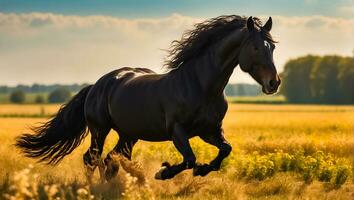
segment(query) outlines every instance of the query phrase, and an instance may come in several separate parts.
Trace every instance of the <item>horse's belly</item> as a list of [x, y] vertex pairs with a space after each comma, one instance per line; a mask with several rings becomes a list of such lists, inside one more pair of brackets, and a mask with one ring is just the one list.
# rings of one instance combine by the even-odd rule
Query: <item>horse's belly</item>
[[118, 132], [129, 137], [130, 137], [141, 140], [152, 141], [163, 141], [170, 140], [171, 138], [165, 129], [165, 127], [161, 126], [162, 122], [158, 122], [157, 120], [152, 120], [153, 116], [144, 116], [146, 117], [139, 115], [131, 116], [125, 115], [127, 116], [117, 116], [113, 119]]
[[161, 111], [160, 107], [155, 99], [142, 96], [139, 99], [135, 96], [127, 94], [122, 94], [122, 96], [113, 98], [110, 106], [110, 114], [115, 126], [117, 127], [118, 132], [134, 138], [143, 140], [152, 141], [165, 141], [170, 139], [170, 137], [166, 130], [166, 125], [164, 113]]
[[[127, 135], [133, 138], [140, 140], [155, 142], [158, 142], [167, 141], [171, 140], [171, 136], [165, 133], [167, 132], [162, 132], [154, 130], [133, 130], [129, 129], [128, 131], [127, 129]], [[119, 129], [118, 132], [120, 131]], [[131, 132], [128, 132], [129, 131]]]

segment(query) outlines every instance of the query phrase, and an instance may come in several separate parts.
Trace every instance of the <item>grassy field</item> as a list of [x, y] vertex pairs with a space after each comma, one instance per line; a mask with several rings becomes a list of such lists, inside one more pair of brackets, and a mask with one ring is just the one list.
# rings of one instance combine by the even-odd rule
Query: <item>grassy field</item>
[[[259, 104], [255, 105], [247, 104], [231, 104], [224, 122], [224, 128], [226, 136], [234, 148], [231, 155], [223, 164], [221, 171], [213, 172], [206, 177], [193, 177], [190, 170], [185, 171], [171, 180], [165, 181], [158, 181], [153, 179], [155, 172], [159, 170], [162, 161], [178, 162], [181, 158], [170, 142], [156, 143], [138, 142], [133, 151], [133, 159], [137, 162], [131, 162], [120, 160], [121, 168], [117, 179], [109, 183], [99, 183], [97, 172], [95, 183], [89, 186], [86, 182], [82, 160], [82, 156], [89, 146], [89, 136], [85, 139], [84, 143], [58, 165], [54, 167], [41, 164], [36, 164], [34, 160], [23, 157], [13, 145], [15, 137], [21, 133], [28, 132], [28, 126], [44, 121], [59, 108], [59, 105], [18, 105], [2, 104], [0, 108], [0, 188], [1, 198], [14, 199], [54, 199], [59, 196], [63, 199], [182, 199], [353, 199], [354, 191], [354, 180], [353, 176], [354, 156], [353, 150], [354, 144], [353, 130], [354, 112], [353, 107], [347, 106], [269, 105]], [[191, 140], [193, 149], [199, 162], [207, 162], [217, 155], [217, 150], [213, 147], [204, 143], [198, 137]], [[104, 154], [108, 153], [119, 139], [113, 131], [107, 139], [104, 150]]]

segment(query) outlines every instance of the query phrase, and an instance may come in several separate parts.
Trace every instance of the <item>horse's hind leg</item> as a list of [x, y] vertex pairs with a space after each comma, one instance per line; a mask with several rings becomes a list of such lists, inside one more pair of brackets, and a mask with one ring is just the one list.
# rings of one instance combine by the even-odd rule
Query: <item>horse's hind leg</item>
[[101, 180], [103, 178], [104, 166], [104, 164], [101, 158], [101, 156], [106, 136], [107, 136], [110, 130], [110, 128], [102, 128], [94, 127], [89, 125], [89, 129], [91, 134], [91, 144], [89, 148], [83, 157], [85, 168], [86, 166], [86, 174], [89, 182], [91, 182], [94, 171], [95, 170], [98, 165], [100, 169]]
[[119, 169], [119, 165], [112, 159], [112, 157], [114, 154], [118, 154], [123, 156], [129, 160], [131, 160], [132, 152], [133, 147], [137, 141], [136, 139], [133, 139], [120, 135], [119, 141], [112, 151], [108, 154], [104, 161], [107, 168], [106, 169], [105, 176], [107, 181], [111, 180], [113, 178], [117, 175]]

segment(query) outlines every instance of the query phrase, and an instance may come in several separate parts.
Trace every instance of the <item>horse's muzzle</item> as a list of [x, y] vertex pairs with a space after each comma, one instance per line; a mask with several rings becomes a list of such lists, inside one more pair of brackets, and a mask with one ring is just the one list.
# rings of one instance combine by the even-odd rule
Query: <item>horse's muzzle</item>
[[281, 81], [278, 75], [277, 75], [275, 79], [272, 79], [263, 83], [262, 85], [262, 89], [263, 93], [267, 94], [268, 95], [276, 93], [280, 84], [281, 84]]

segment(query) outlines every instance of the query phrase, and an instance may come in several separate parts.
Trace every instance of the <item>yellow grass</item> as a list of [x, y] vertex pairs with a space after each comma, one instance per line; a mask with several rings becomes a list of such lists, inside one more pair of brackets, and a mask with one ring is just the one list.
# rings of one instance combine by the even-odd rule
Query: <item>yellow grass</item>
[[10, 104], [0, 104], [0, 116], [9, 116], [38, 115], [49, 115], [53, 114], [59, 109], [60, 105], [56, 104], [49, 104], [45, 105], [31, 104], [22, 105]]
[[[263, 105], [231, 104], [224, 122], [224, 128], [226, 137], [233, 146], [233, 153], [226, 161], [220, 172], [213, 172], [206, 177], [193, 177], [188, 170], [168, 181], [158, 181], [153, 179], [154, 173], [158, 171], [162, 161], [177, 161], [181, 158], [175, 150], [171, 142], [156, 143], [140, 142], [134, 147], [133, 158], [139, 162], [148, 185], [139, 186], [124, 170], [120, 170], [120, 183], [99, 184], [97, 179], [95, 185], [85, 188], [86, 183], [82, 161], [82, 156], [89, 146], [89, 136], [72, 154], [67, 157], [57, 166], [53, 167], [35, 163], [32, 159], [24, 158], [13, 145], [15, 136], [28, 131], [27, 126], [47, 120], [43, 118], [0, 118], [0, 192], [7, 193], [1, 190], [1, 186], [5, 181], [8, 173], [11, 179], [15, 173], [27, 168], [29, 164], [33, 164], [30, 174], [39, 174], [32, 180], [40, 185], [46, 185], [60, 188], [58, 184], [73, 186], [77, 184], [82, 187], [80, 191], [85, 197], [87, 191], [92, 193], [97, 198], [116, 198], [135, 199], [139, 197], [132, 191], [139, 191], [140, 198], [171, 199], [353, 199], [354, 184], [352, 176], [339, 188], [333, 188], [327, 183], [322, 183], [315, 179], [312, 183], [306, 183], [301, 179], [301, 174], [292, 172], [280, 172], [261, 181], [239, 177], [238, 173], [240, 158], [252, 155], [256, 150], [260, 155], [264, 154], [281, 151], [292, 155], [302, 151], [307, 155], [312, 155], [319, 150], [336, 158], [344, 160], [350, 164], [353, 171], [353, 150], [354, 142], [353, 131], [354, 111], [352, 106]], [[59, 105], [0, 105], [0, 116], [13, 115], [41, 115], [44, 109], [47, 115], [55, 113]], [[199, 162], [207, 162], [217, 154], [217, 150], [213, 147], [204, 143], [199, 138], [193, 138], [191, 142]], [[116, 134], [112, 132], [107, 139], [104, 151], [105, 156], [114, 146], [118, 138]], [[125, 192], [125, 196], [121, 196], [121, 192]]]

